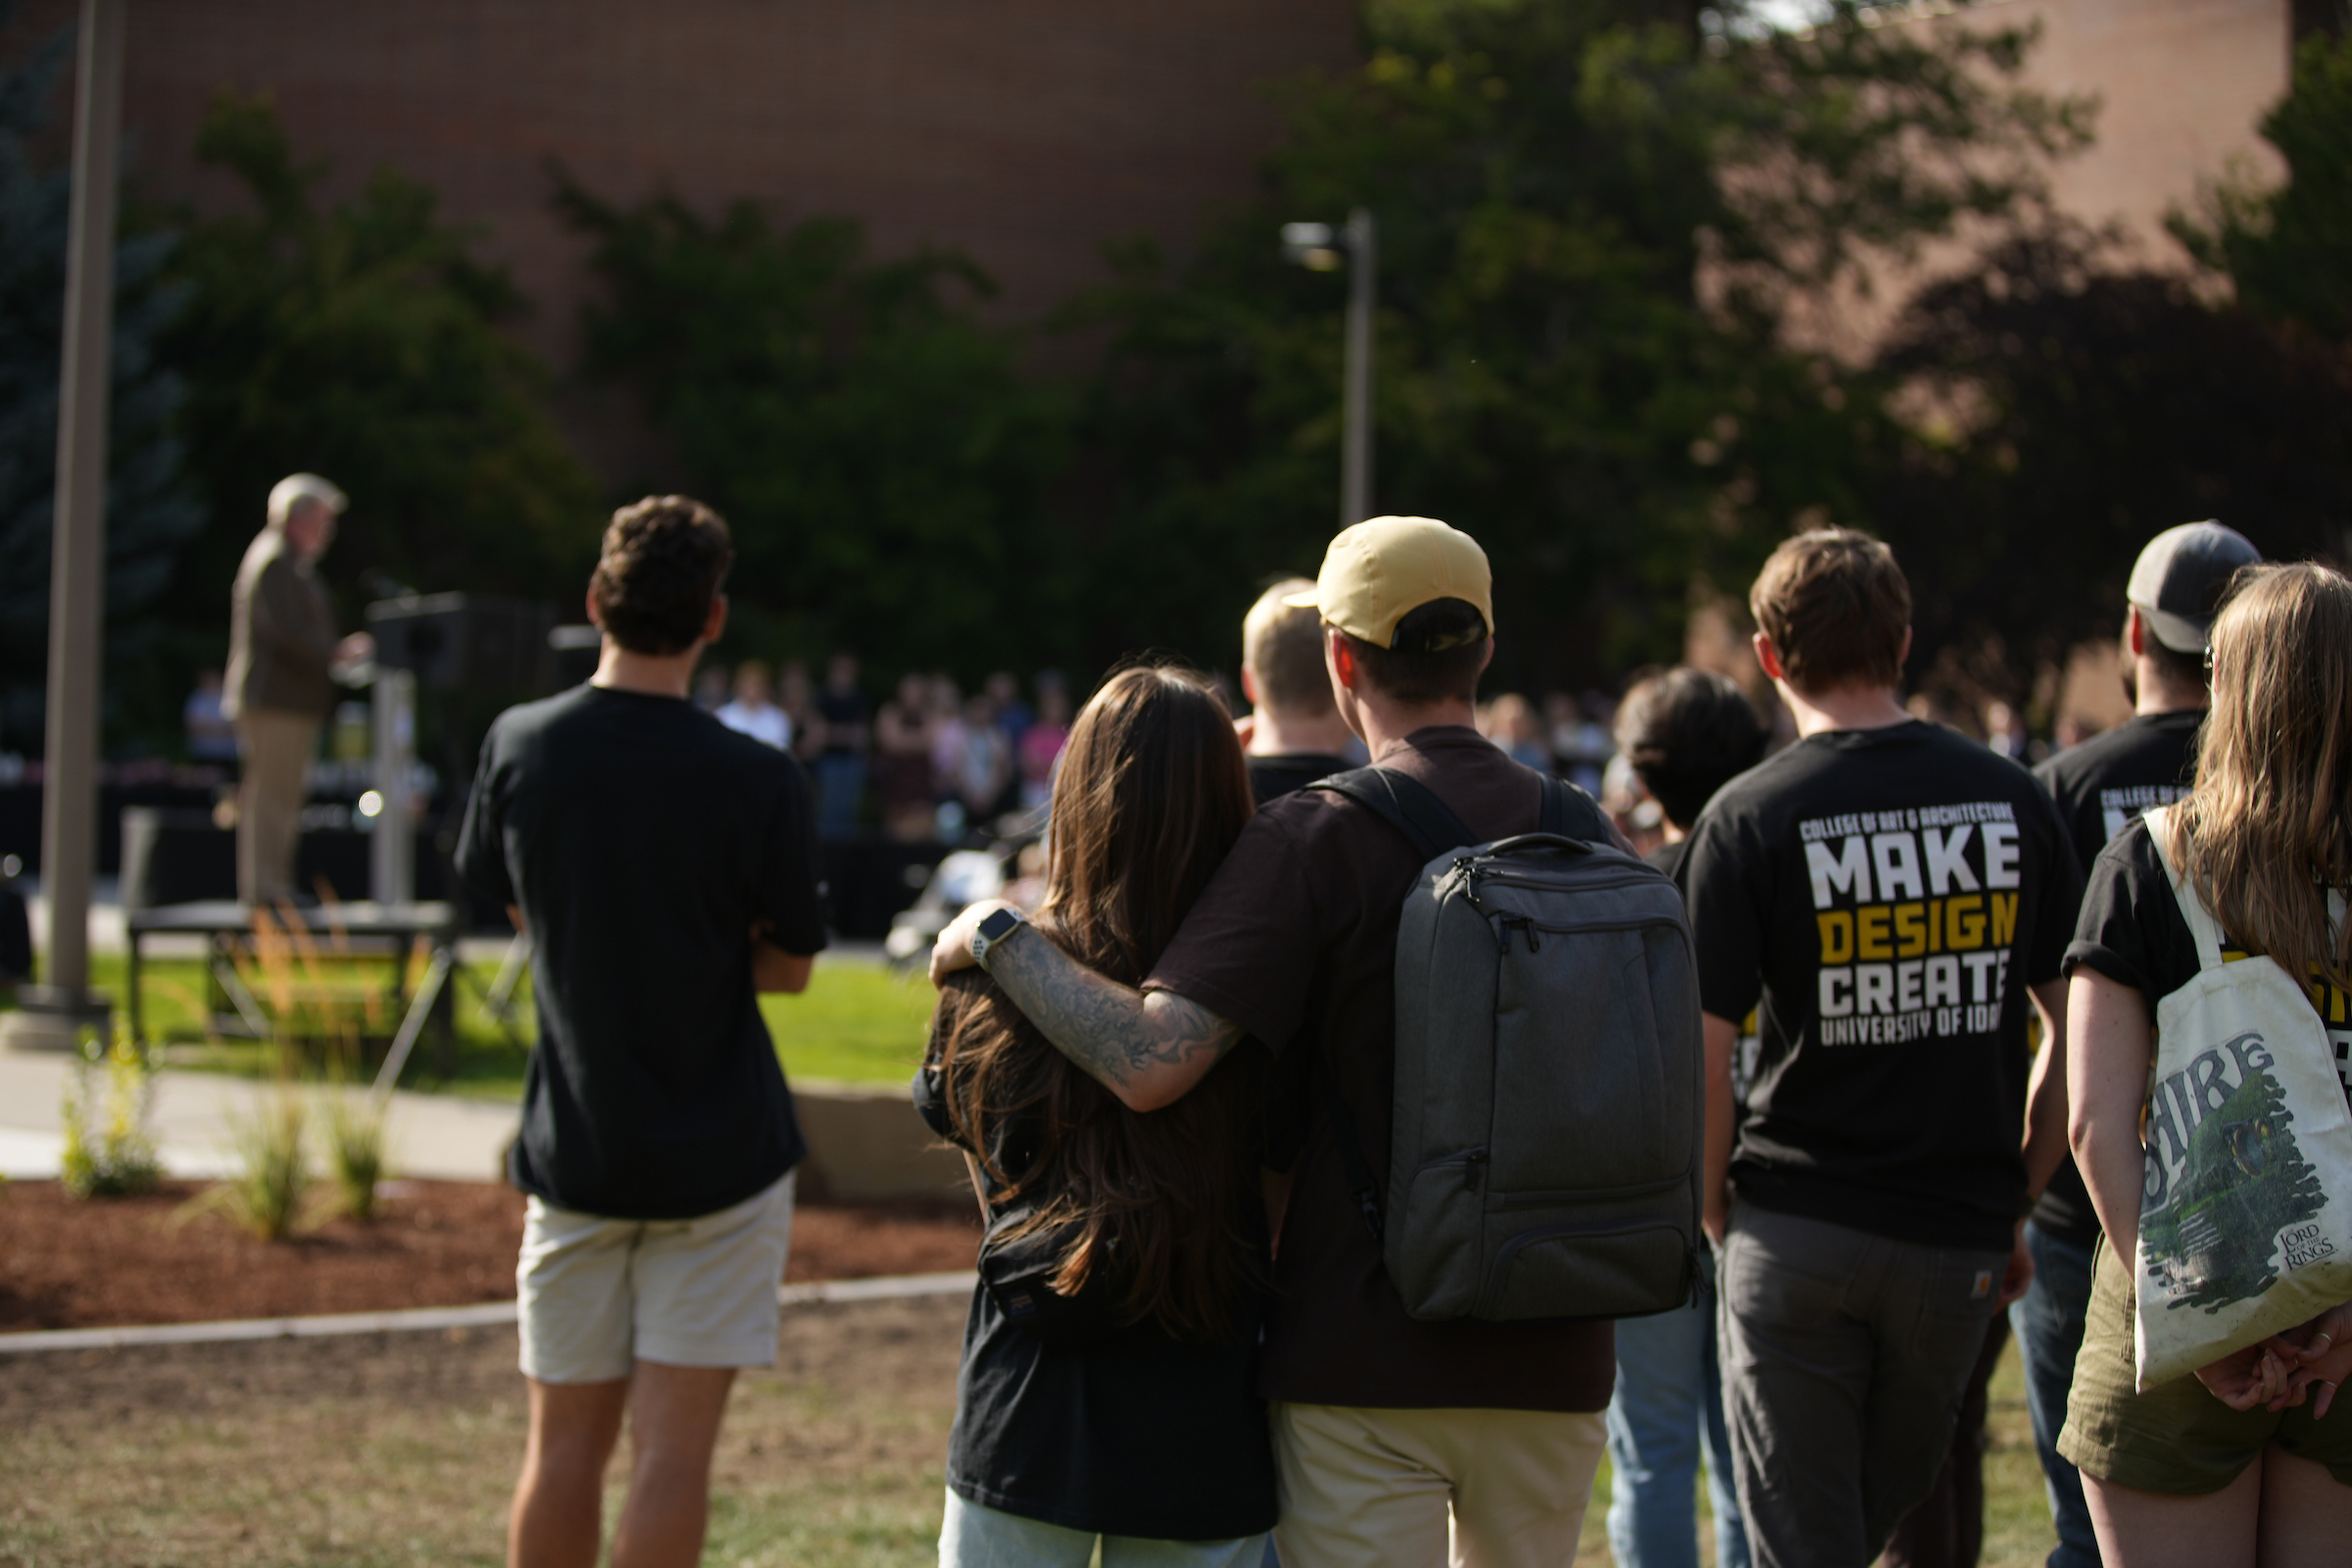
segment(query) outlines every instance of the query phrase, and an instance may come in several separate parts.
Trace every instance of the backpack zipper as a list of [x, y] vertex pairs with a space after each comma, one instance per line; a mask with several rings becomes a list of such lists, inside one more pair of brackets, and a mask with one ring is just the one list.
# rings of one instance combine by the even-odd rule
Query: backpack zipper
[[1532, 917], [1507, 915], [1499, 918], [1496, 927], [1499, 955], [1507, 956], [1510, 950], [1512, 929], [1516, 928], [1525, 934], [1529, 953], [1534, 954], [1540, 950], [1541, 943]]
[[[1467, 891], [1475, 904], [1477, 886], [1481, 881], [1492, 880], [1503, 885], [1533, 888], [1547, 891], [1561, 891], [1563, 884], [1559, 881], [1511, 874], [1496, 868], [1490, 862], [1456, 860], [1456, 869], [1467, 865]], [[1576, 891], [1600, 890], [1652, 885], [1667, 880], [1658, 876], [1629, 875], [1604, 881], [1597, 880], [1583, 882]]]

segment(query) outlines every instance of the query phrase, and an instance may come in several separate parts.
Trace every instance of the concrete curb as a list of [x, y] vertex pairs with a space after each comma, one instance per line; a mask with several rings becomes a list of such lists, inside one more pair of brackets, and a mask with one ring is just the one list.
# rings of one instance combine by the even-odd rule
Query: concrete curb
[[[514, 1325], [516, 1320], [516, 1302], [503, 1301], [465, 1306], [263, 1319], [0, 1334], [0, 1355], [170, 1345], [210, 1344]], [[781, 1287], [778, 1298], [784, 1306], [969, 1294], [978, 1280], [972, 1270], [943, 1273], [798, 1283]]]

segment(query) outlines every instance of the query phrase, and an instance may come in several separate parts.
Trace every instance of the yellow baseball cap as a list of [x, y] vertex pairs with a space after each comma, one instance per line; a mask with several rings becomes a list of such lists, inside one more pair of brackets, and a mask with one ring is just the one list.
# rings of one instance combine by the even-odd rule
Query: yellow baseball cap
[[1474, 607], [1486, 622], [1486, 634], [1492, 634], [1491, 570], [1485, 552], [1469, 535], [1430, 517], [1387, 515], [1368, 519], [1344, 530], [1330, 543], [1313, 591], [1288, 596], [1287, 605], [1317, 609], [1323, 619], [1362, 641], [1392, 649], [1397, 624], [1409, 612], [1439, 599], [1458, 599]]

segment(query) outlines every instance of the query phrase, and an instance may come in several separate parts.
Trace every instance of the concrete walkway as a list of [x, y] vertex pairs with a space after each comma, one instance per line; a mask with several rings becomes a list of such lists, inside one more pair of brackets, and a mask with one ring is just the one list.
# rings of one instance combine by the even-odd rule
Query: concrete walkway
[[[517, 1128], [516, 1107], [434, 1095], [394, 1092], [389, 1121], [390, 1161], [394, 1174], [427, 1179], [487, 1180], [500, 1177], [502, 1153]], [[234, 1170], [233, 1128], [256, 1114], [272, 1086], [220, 1074], [166, 1070], [159, 1074], [150, 1126], [169, 1175], [195, 1178], [217, 1177]], [[16, 1179], [55, 1178], [63, 1146], [62, 1102], [74, 1063], [64, 1054], [0, 1051], [0, 1173]], [[103, 1073], [91, 1069], [92, 1093], [103, 1094]]]
[[[847, 1200], [963, 1193], [966, 1179], [961, 1159], [937, 1144], [907, 1108], [905, 1085], [857, 1086], [795, 1082], [799, 1115], [814, 1166], [833, 1196]], [[440, 1095], [395, 1092], [389, 1125], [392, 1174], [431, 1179], [501, 1180], [504, 1151], [518, 1129], [517, 1107]], [[235, 1172], [234, 1128], [254, 1115], [272, 1087], [220, 1074], [167, 1070], [159, 1075], [150, 1127], [170, 1176], [209, 1180]], [[27, 1181], [56, 1178], [63, 1147], [61, 1103], [74, 1065], [67, 1055], [0, 1049], [0, 1175]], [[101, 879], [89, 910], [93, 952], [120, 953], [125, 936], [112, 879]], [[460, 960], [485, 971], [505, 957], [511, 939], [496, 934], [462, 939]], [[879, 964], [885, 960], [879, 944], [840, 942], [826, 952], [824, 963]], [[201, 938], [166, 938], [144, 944], [149, 957], [200, 958], [206, 951]], [[35, 887], [28, 901], [37, 951], [46, 952], [47, 906]], [[103, 1094], [103, 1073], [92, 1069], [92, 1092]]]

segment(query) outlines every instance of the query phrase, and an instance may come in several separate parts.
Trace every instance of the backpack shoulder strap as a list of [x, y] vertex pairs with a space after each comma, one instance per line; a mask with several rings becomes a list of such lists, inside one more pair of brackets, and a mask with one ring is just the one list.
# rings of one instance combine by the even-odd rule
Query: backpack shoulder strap
[[1546, 771], [1540, 775], [1542, 794], [1540, 832], [1591, 843], [1609, 844], [1610, 836], [1598, 805], [1583, 790]]
[[2181, 915], [2194, 942], [2201, 969], [2215, 969], [2223, 963], [2220, 927], [2187, 881], [2182, 868], [2175, 863], [2169, 847], [2171, 807], [2151, 808], [2142, 815], [2153, 846], [2170, 882]]
[[1426, 861], [1453, 849], [1485, 841], [1471, 832], [1432, 790], [1401, 771], [1374, 765], [1341, 773], [1305, 786], [1342, 795], [1373, 809], [1412, 843]]

